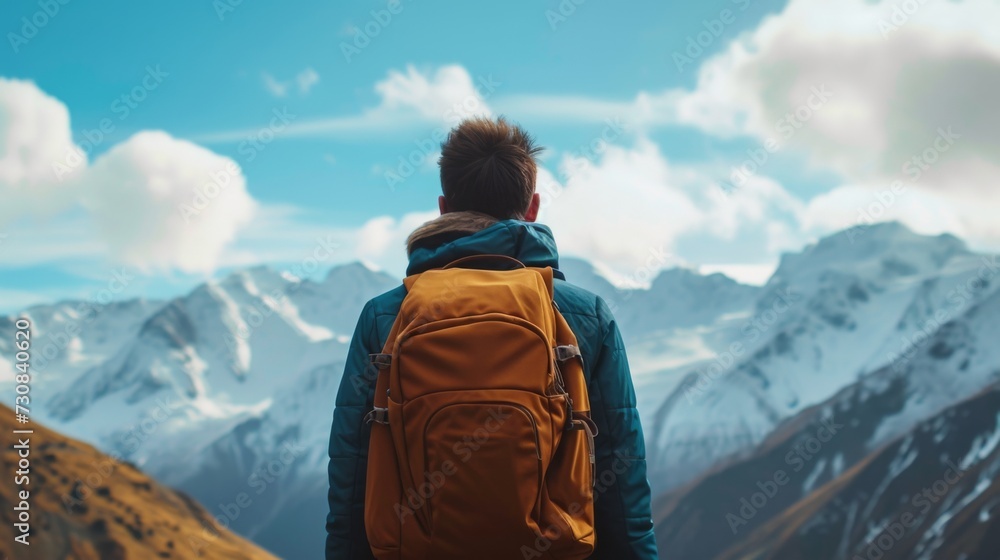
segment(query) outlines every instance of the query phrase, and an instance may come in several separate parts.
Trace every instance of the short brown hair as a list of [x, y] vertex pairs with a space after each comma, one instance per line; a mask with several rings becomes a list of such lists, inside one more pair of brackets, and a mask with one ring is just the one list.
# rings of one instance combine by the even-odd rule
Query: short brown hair
[[495, 120], [479, 117], [465, 120], [452, 129], [443, 143], [439, 161], [442, 190], [450, 211], [478, 211], [500, 219], [523, 218], [534, 194], [537, 169], [535, 155], [543, 149], [535, 146], [533, 138], [519, 126], [508, 123], [502, 116]]

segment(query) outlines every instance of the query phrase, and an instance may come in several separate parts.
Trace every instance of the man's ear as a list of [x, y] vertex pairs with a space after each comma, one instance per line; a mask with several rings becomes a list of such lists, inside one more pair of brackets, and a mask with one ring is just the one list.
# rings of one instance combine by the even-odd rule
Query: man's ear
[[439, 207], [440, 214], [443, 215], [449, 212], [446, 199], [443, 195], [438, 197]]
[[540, 194], [536, 192], [533, 195], [530, 203], [528, 208], [525, 213], [524, 221], [529, 222], [535, 222], [540, 208]]

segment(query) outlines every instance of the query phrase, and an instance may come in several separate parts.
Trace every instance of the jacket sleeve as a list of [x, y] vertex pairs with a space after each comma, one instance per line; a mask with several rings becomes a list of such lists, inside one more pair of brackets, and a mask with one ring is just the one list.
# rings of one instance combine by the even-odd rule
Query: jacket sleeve
[[636, 559], [649, 560], [657, 558], [657, 548], [652, 524], [650, 488], [646, 475], [645, 447], [640, 419], [636, 407], [636, 399], [625, 349], [618, 327], [606, 303], [598, 297], [597, 310], [601, 341], [596, 360], [591, 371], [591, 399], [595, 420], [598, 424], [595, 502], [596, 549], [592, 559]]
[[372, 348], [377, 344], [376, 326], [373, 306], [370, 301], [362, 311], [349, 348], [344, 372], [337, 394], [330, 437], [328, 474], [329, 478], [326, 553], [326, 560], [352, 560], [373, 558], [367, 539], [364, 524], [364, 498], [369, 432], [362, 419], [372, 404], [373, 389], [377, 370], [369, 366], [368, 354], [379, 351]]

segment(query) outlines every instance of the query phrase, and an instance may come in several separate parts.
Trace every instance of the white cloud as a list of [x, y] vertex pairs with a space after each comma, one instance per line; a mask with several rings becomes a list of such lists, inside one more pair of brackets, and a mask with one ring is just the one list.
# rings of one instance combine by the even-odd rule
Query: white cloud
[[948, 231], [984, 247], [1000, 247], [1000, 225], [995, 216], [1000, 198], [996, 185], [1000, 182], [1000, 133], [1000, 112], [993, 110], [995, 93], [1000, 87], [1000, 38], [991, 22], [1000, 21], [1000, 3], [983, 0], [952, 2], [889, 2], [792, 0], [781, 13], [770, 17], [701, 67], [697, 89], [678, 101], [678, 118], [715, 135], [745, 134], [764, 139], [776, 136], [778, 121], [807, 102], [815, 87], [832, 91], [831, 99], [795, 132], [788, 145], [805, 154], [814, 165], [839, 172], [845, 185], [811, 199], [803, 215], [805, 230], [820, 234], [858, 224], [895, 219], [924, 234]]
[[[355, 115], [315, 119], [301, 119], [287, 126], [277, 135], [282, 137], [312, 136], [333, 137], [347, 134], [356, 139], [359, 135], [370, 135], [390, 132], [396, 135], [410, 128], [432, 126], [452, 126], [467, 117], [494, 114], [486, 100], [503, 84], [492, 80], [491, 75], [474, 78], [461, 65], [446, 65], [431, 71], [423, 72], [410, 65], [404, 71], [390, 70], [385, 78], [375, 84], [374, 89], [379, 98], [378, 104]], [[208, 143], [241, 141], [258, 128], [250, 128], [217, 132], [196, 136], [195, 141]]]
[[633, 99], [619, 100], [600, 99], [579, 95], [537, 94], [503, 96], [494, 101], [498, 111], [538, 122], [548, 121], [582, 123], [601, 123], [612, 117], [624, 122], [629, 128], [641, 131], [664, 126], [676, 125], [681, 123], [678, 106], [687, 93], [682, 90], [672, 89], [659, 92], [650, 92], [640, 91]]
[[408, 66], [406, 72], [390, 71], [386, 79], [376, 84], [375, 89], [382, 98], [381, 108], [388, 110], [408, 109], [415, 111], [430, 122], [453, 124], [466, 117], [480, 115], [490, 115], [491, 111], [484, 99], [480, 89], [465, 68], [459, 65], [447, 65], [439, 68], [432, 74], [419, 72], [414, 66]]
[[295, 80], [300, 93], [300, 94], [304, 95], [308, 94], [312, 87], [318, 83], [320, 79], [319, 74], [311, 67], [305, 69], [296, 76]]
[[[747, 251], [747, 262], [776, 263], [779, 252], [800, 246], [799, 221], [805, 205], [771, 179], [754, 177], [732, 195], [723, 195], [708, 176], [693, 168], [669, 163], [655, 143], [641, 136], [631, 148], [608, 143], [593, 161], [566, 152], [557, 160], [558, 177], [545, 167], [539, 167], [538, 192], [542, 195], [543, 207], [539, 220], [552, 228], [562, 255], [582, 257], [593, 263], [605, 276], [622, 285], [637, 286], [654, 276], [658, 269], [689, 263], [687, 259], [672, 254], [681, 239], [699, 236], [736, 244], [743, 233], [764, 229], [767, 245]], [[338, 260], [359, 259], [399, 275], [406, 269], [405, 239], [415, 228], [439, 215], [436, 210], [407, 213], [399, 217], [384, 215], [371, 218], [360, 227], [335, 233], [345, 246]], [[718, 265], [715, 269], [733, 273], [742, 281], [761, 282], [775, 264], [733, 264]], [[289, 232], [297, 226], [267, 228]]]
[[246, 190], [245, 178], [235, 162], [192, 143], [175, 139], [163, 132], [140, 132], [97, 159], [84, 177], [85, 189], [84, 204], [94, 219], [99, 233], [108, 244], [116, 260], [142, 268], [176, 267], [186, 272], [211, 271], [224, 248], [251, 219], [256, 204]]
[[[707, 193], [709, 213], [706, 228], [721, 239], [734, 239], [745, 224], [767, 225], [766, 232], [768, 236], [768, 250], [773, 252], [788, 247], [786, 230], [789, 223], [797, 224], [805, 207], [803, 202], [788, 192], [777, 181], [765, 176], [755, 175], [749, 177], [743, 185], [727, 194], [705, 178], [699, 177], [700, 184]], [[782, 227], [772, 220], [779, 216], [783, 218]]]
[[931, 148], [945, 146], [937, 137], [950, 127], [958, 137], [944, 152], [929, 155], [938, 161], [920, 173], [921, 188], [945, 190], [990, 188], [1000, 177], [994, 154], [1000, 153], [1000, 112], [989, 109], [1000, 86], [1000, 39], [991, 23], [1000, 19], [1000, 4], [987, 0], [965, 0], [961, 2], [892, 2], [792, 0], [782, 13], [770, 17], [701, 67], [697, 89], [679, 102], [679, 118], [718, 135], [749, 134], [762, 138], [774, 135], [777, 122], [807, 102], [814, 88], [825, 87], [833, 96], [794, 136], [794, 147], [807, 153], [815, 164], [834, 169], [850, 181], [871, 184], [914, 176], [904, 165]]
[[[802, 218], [805, 229], [818, 235], [855, 224], [888, 219], [897, 219], [924, 233], [948, 231], [988, 246], [1000, 245], [1000, 223], [995, 219], [1000, 179], [1000, 111], [993, 110], [993, 92], [1000, 90], [1000, 38], [992, 24], [1000, 19], [1000, 3], [984, 0], [952, 2], [869, 2], [865, 0], [792, 0], [781, 13], [772, 15], [700, 66], [696, 89], [641, 92], [632, 100], [616, 101], [569, 95], [528, 95], [497, 99], [497, 108], [538, 119], [596, 123], [613, 114], [640, 133], [654, 127], [690, 125], [716, 137], [753, 136], [763, 142], [774, 138], [780, 148], [802, 152], [814, 166], [834, 170], [849, 184], [819, 196], [803, 205], [760, 171], [736, 192], [729, 204], [718, 204], [705, 221], [716, 236], [730, 237], [741, 220], [785, 212], [791, 220], [764, 222], [769, 252], [799, 247], [803, 233], [795, 223]], [[876, 194], [888, 190], [895, 180], [903, 183], [907, 193], [877, 217], [866, 210]]]
[[[742, 281], [761, 284], [773, 269], [780, 251], [798, 247], [803, 241], [799, 233], [799, 221], [805, 205], [771, 179], [752, 177], [742, 188], [726, 196], [699, 170], [669, 163], [655, 143], [641, 136], [632, 147], [608, 144], [593, 161], [565, 152], [558, 160], [559, 177], [544, 167], [539, 168], [538, 189], [544, 203], [538, 220], [552, 228], [562, 255], [586, 258], [608, 278], [622, 286], [641, 286], [660, 269], [689, 263], [687, 259], [673, 255], [678, 242], [685, 237], [701, 236], [735, 244], [743, 232], [765, 229], [767, 245], [747, 252], [747, 260], [772, 264], [732, 264], [710, 265], [706, 271], [723, 271]], [[401, 217], [381, 216], [373, 218], [346, 237], [355, 257], [400, 275], [406, 266], [405, 239], [419, 225], [438, 216], [437, 211], [407, 213]]]
[[[20, 216], [50, 216], [66, 208], [73, 201], [76, 177], [85, 165], [86, 157], [72, 141], [69, 112], [63, 103], [43, 92], [32, 82], [13, 79], [0, 78], [0, 200], [0, 228]], [[56, 171], [55, 162], [65, 163], [71, 153], [77, 166], [67, 165], [64, 172]]]
[[275, 97], [286, 97], [293, 85], [297, 89], [300, 95], [307, 95], [310, 91], [320, 80], [319, 74], [312, 67], [308, 67], [296, 75], [291, 81], [285, 81], [279, 80], [271, 74], [267, 72], [261, 72], [263, 84], [266, 90]]
[[867, 0], [791, 0], [782, 12], [766, 17], [758, 27], [742, 35], [716, 56], [703, 60], [693, 92], [678, 88], [638, 93], [634, 98], [614, 100], [563, 94], [529, 94], [501, 97], [495, 101], [498, 109], [534, 119], [579, 122], [599, 122], [614, 115], [639, 128], [692, 125], [720, 137], [748, 134], [765, 138], [774, 135], [775, 122], [807, 101], [812, 89], [824, 84], [835, 92], [835, 99], [799, 138], [804, 146], [818, 152], [821, 162], [844, 170], [863, 171], [874, 165], [893, 174], [905, 160], [927, 147], [939, 127], [951, 125], [965, 136], [969, 160], [995, 153], [1000, 139], [995, 133], [1000, 117], [996, 110], [983, 114], [1000, 82], [1000, 38], [992, 24], [1000, 18], [1000, 4], [991, 0], [932, 2], [921, 0], [872, 2]]
[[[0, 210], [0, 224], [23, 220], [39, 215], [58, 216], [84, 226], [67, 208], [76, 204], [86, 212], [91, 227], [74, 229], [46, 226], [52, 233], [33, 240], [16, 234], [4, 248], [3, 258], [33, 250], [52, 255], [72, 249], [92, 256], [97, 248], [116, 262], [147, 268], [212, 271], [224, 248], [252, 215], [255, 203], [246, 190], [244, 175], [233, 161], [191, 143], [177, 140], [162, 132], [140, 132], [106, 152], [90, 165], [71, 139], [68, 112], [64, 104], [47, 95], [30, 82], [0, 79], [0, 195], [5, 200]], [[67, 166], [68, 154], [79, 156], [77, 165]], [[185, 215], [181, 208], [186, 203], [197, 209]], [[63, 232], [58, 239], [53, 237], [56, 231]], [[200, 190], [203, 198], [195, 197]]]
[[266, 72], [262, 72], [262, 78], [265, 89], [272, 95], [276, 97], [284, 97], [287, 95], [289, 87], [289, 83], [279, 81], [272, 75]]
[[705, 213], [679, 185], [676, 175], [651, 141], [640, 140], [633, 150], [610, 144], [597, 162], [570, 155], [565, 155], [558, 166], [565, 183], [554, 193], [541, 218], [557, 232], [560, 247], [565, 253], [589, 257], [621, 273], [641, 266], [653, 251], [672, 251], [675, 239], [683, 233], [697, 228], [705, 219]]
[[391, 271], [403, 271], [406, 267], [406, 258], [405, 243], [406, 239], [411, 232], [424, 223], [435, 218], [440, 214], [437, 210], [408, 213], [398, 219], [388, 216], [381, 216], [370, 219], [362, 227], [358, 229], [354, 240], [355, 254], [357, 258], [367, 262], [377, 263], [381, 267]]
[[[545, 170], [539, 174], [539, 189], [546, 203], [540, 220], [552, 225], [562, 252], [591, 260], [610, 274], [630, 277], [640, 270], [674, 265], [681, 260], [671, 256], [680, 238], [697, 234], [731, 241], [748, 228], [768, 227], [773, 223], [796, 229], [804, 205], [775, 182], [765, 178], [752, 178], [742, 188], [727, 196], [721, 193], [709, 178], [694, 168], [670, 164], [653, 141], [640, 137], [632, 148], [609, 144], [594, 162], [578, 156], [564, 155], [559, 166], [563, 184]], [[775, 237], [767, 251], [760, 251], [756, 258], [773, 258], [786, 242], [779, 237], [786, 230], [772, 227]]]
[[[968, 0], [947, 2], [840, 0], [791, 0], [781, 13], [769, 16], [700, 66], [696, 89], [638, 93], [633, 99], [611, 100], [575, 95], [522, 95], [495, 99], [497, 109], [533, 119], [563, 122], [598, 122], [615, 115], [640, 133], [654, 127], [690, 125], [717, 137], [748, 135], [763, 141], [776, 138], [782, 148], [804, 154], [813, 166], [834, 171], [850, 186], [812, 200], [806, 217], [812, 226], [852, 223], [865, 203], [896, 181], [903, 181], [910, 193], [885, 216], [903, 220], [919, 231], [946, 229], [979, 244], [1000, 245], [1000, 226], [994, 225], [1000, 179], [1000, 111], [993, 110], [995, 91], [1000, 90], [1000, 35], [993, 29], [1000, 18], [1000, 4], [992, 0]], [[793, 229], [786, 231], [772, 224], [767, 231], [772, 247], [791, 244], [799, 234]], [[820, 103], [816, 91], [830, 91], [828, 100]], [[725, 230], [725, 210], [717, 227]], [[831, 205], [827, 216], [822, 216], [825, 203]], [[858, 197], [858, 205], [843, 206]]]
[[996, 209], [1000, 207], [1000, 193], [995, 190], [981, 193], [961, 192], [947, 193], [904, 187], [895, 191], [890, 188], [876, 189], [854, 185], [845, 185], [822, 194], [810, 200], [803, 214], [802, 225], [804, 230], [821, 234], [856, 226], [891, 220], [900, 221], [916, 232], [930, 235], [948, 232], [970, 241], [976, 246], [989, 250], [1000, 250], [1000, 220], [996, 220]]
[[[975, 239], [1000, 240], [1000, 226], [993, 216], [998, 205], [1000, 112], [992, 110], [992, 92], [1000, 89], [1000, 37], [989, 27], [1000, 18], [1000, 4], [983, 0], [923, 3], [903, 21], [892, 13], [902, 2], [791, 0], [781, 13], [771, 16], [700, 66], [696, 89], [644, 92], [620, 101], [573, 95], [507, 95], [491, 77], [474, 78], [461, 65], [393, 70], [374, 86], [377, 102], [357, 114], [293, 122], [281, 134], [291, 136], [351, 136], [405, 133], [410, 128], [455, 124], [462, 117], [499, 111], [525, 118], [572, 122], [600, 122], [615, 116], [627, 123], [638, 138], [631, 147], [611, 145], [589, 165], [581, 156], [565, 155], [554, 163], [560, 178], [542, 168], [539, 182], [549, 200], [542, 218], [553, 226], [562, 249], [626, 275], [647, 263], [651, 249], [672, 252], [680, 240], [695, 236], [737, 243], [749, 230], [762, 237], [761, 254], [770, 255], [799, 246], [805, 237], [857, 224], [860, 214], [893, 179], [907, 180], [907, 191], [872, 220], [899, 219], [921, 232], [949, 231]], [[779, 120], [804, 105], [823, 86], [833, 94], [789, 140], [788, 148], [804, 153], [814, 165], [838, 172], [844, 185], [804, 203], [764, 174], [753, 175], [730, 196], [723, 196], [705, 174], [694, 168], [670, 163], [643, 133], [650, 127], [689, 125], [715, 136], [747, 135], [763, 139], [777, 136]], [[402, 244], [409, 231], [436, 213], [415, 211], [400, 218], [375, 217], [351, 235], [356, 256], [399, 271], [405, 262]], [[937, 161], [916, 175], [903, 169], [906, 162], [934, 147], [941, 130], [950, 126], [959, 137], [935, 155]], [[274, 81], [283, 96], [293, 87], [305, 94], [318, 79], [305, 71], [288, 83]], [[202, 141], [239, 141], [257, 128], [206, 135]]]

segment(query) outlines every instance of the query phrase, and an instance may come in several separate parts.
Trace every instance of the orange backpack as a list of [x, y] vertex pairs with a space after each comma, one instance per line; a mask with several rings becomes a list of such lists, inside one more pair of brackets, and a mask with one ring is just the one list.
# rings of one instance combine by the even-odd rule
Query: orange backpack
[[[382, 352], [369, 357], [378, 370], [373, 409], [365, 419], [372, 425], [367, 467], [365, 522], [369, 544], [378, 559], [490, 559], [537, 558], [582, 559], [592, 554], [595, 542], [593, 497], [595, 425], [589, 415], [589, 402], [577, 340], [553, 300], [552, 268], [528, 268], [508, 256], [467, 256], [444, 267], [404, 278], [407, 294]], [[485, 270], [458, 266], [482, 258], [504, 260], [519, 267], [512, 270]]]

